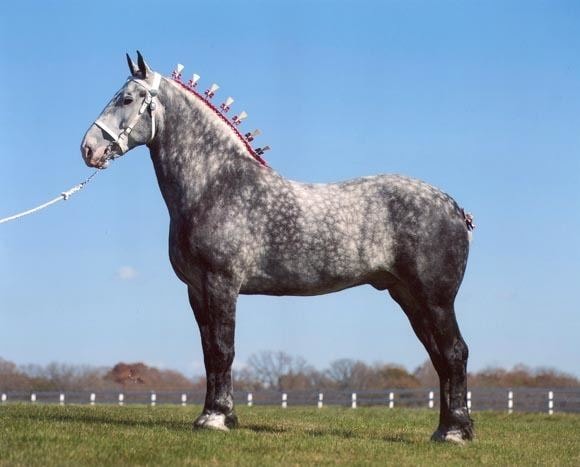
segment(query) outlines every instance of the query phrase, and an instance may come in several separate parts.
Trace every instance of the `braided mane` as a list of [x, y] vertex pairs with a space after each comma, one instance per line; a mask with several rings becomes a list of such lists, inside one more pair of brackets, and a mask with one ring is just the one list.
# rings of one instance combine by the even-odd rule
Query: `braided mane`
[[223, 122], [225, 122], [238, 138], [244, 145], [251, 156], [263, 167], [269, 167], [264, 158], [262, 158], [258, 151], [264, 152], [264, 150], [256, 150], [250, 145], [251, 138], [250, 140], [242, 134], [234, 123], [230, 119], [226, 117], [222, 111], [211, 102], [209, 98], [206, 98], [195, 89], [195, 85], [189, 85], [184, 83], [181, 79], [181, 73], [174, 71], [169, 79], [170, 79], [177, 84], [183, 89], [192, 94], [215, 113]]

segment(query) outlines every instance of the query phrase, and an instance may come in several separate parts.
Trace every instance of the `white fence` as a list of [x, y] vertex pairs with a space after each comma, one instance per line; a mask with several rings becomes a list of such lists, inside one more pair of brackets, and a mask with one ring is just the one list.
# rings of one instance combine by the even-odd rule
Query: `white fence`
[[[383, 406], [390, 409], [398, 407], [423, 407], [435, 410], [439, 405], [439, 394], [437, 390], [413, 389], [394, 389], [383, 391], [288, 391], [283, 392], [266, 390], [253, 392], [238, 392], [235, 399], [238, 404], [245, 403], [249, 407], [257, 405], [278, 405], [282, 408], [294, 406], [316, 406], [321, 409], [329, 405], [347, 406], [353, 409], [366, 406]], [[545, 412], [549, 414], [556, 412], [571, 412], [580, 413], [580, 388], [541, 389], [531, 388], [503, 389], [499, 388], [477, 388], [467, 393], [467, 406], [469, 410], [504, 410], [508, 412]], [[137, 392], [133, 391], [119, 392], [68, 392], [64, 391], [52, 392], [16, 392], [6, 391], [0, 393], [0, 404], [14, 403], [18, 402], [66, 404], [117, 404], [121, 406], [129, 404], [144, 404], [154, 406], [161, 404], [175, 404], [183, 406], [190, 404], [203, 404], [205, 397], [204, 392], [173, 392], [163, 391]]]

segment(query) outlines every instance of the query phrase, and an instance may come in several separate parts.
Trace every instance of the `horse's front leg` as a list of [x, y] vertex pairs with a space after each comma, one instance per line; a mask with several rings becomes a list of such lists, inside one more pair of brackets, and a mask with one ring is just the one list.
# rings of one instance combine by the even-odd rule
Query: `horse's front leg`
[[234, 412], [234, 408], [231, 369], [234, 357], [235, 312], [238, 290], [231, 286], [231, 282], [221, 277], [209, 274], [200, 288], [188, 287], [189, 299], [200, 330], [206, 371], [207, 385], [205, 403], [203, 413], [194, 421], [194, 428], [206, 428], [226, 431], [237, 425], [237, 417]]

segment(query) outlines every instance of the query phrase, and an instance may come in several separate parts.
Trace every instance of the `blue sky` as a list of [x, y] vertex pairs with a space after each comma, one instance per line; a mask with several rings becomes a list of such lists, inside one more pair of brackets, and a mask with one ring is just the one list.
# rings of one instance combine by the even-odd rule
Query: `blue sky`
[[[459, 323], [470, 348], [470, 370], [478, 370], [490, 365], [554, 366], [580, 377], [580, 249], [578, 238], [580, 223], [580, 3], [572, 1], [465, 1], [240, 2], [11, 2], [3, 5], [0, 17], [0, 218], [46, 201], [91, 174], [80, 158], [79, 145], [83, 134], [128, 75], [124, 54], [140, 49], [153, 68], [168, 75], [178, 61], [186, 66], [184, 74], [200, 73], [202, 86], [218, 82], [218, 98], [235, 97], [234, 109], [249, 112], [244, 128], [262, 128], [261, 143], [273, 146], [267, 160], [282, 175], [302, 181], [326, 182], [379, 173], [400, 173], [420, 178], [442, 188], [475, 215], [477, 225], [466, 276], [456, 304]], [[140, 147], [112, 165], [76, 197], [39, 214], [0, 227], [0, 356], [18, 363], [64, 362], [111, 365], [119, 361], [142, 361], [194, 375], [202, 372], [202, 357], [197, 328], [187, 302], [185, 286], [173, 275], [167, 256], [168, 218], [146, 149]], [[427, 358], [404, 315], [386, 294], [362, 287], [337, 294], [308, 298], [241, 297], [238, 308], [236, 366], [259, 350], [281, 350], [303, 357], [319, 368], [341, 357], [400, 363], [411, 369]]]

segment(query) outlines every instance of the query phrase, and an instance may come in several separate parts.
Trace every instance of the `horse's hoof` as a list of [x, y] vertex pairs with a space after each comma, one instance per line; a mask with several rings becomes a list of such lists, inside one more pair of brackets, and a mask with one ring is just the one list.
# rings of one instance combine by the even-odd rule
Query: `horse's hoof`
[[471, 438], [466, 438], [461, 430], [443, 430], [439, 429], [434, 432], [431, 438], [431, 441], [438, 442], [449, 442], [461, 445], [465, 444], [467, 439]]
[[195, 420], [193, 425], [194, 429], [208, 429], [221, 431], [228, 432], [229, 429], [226, 423], [226, 417], [224, 414], [216, 413], [204, 413]]

